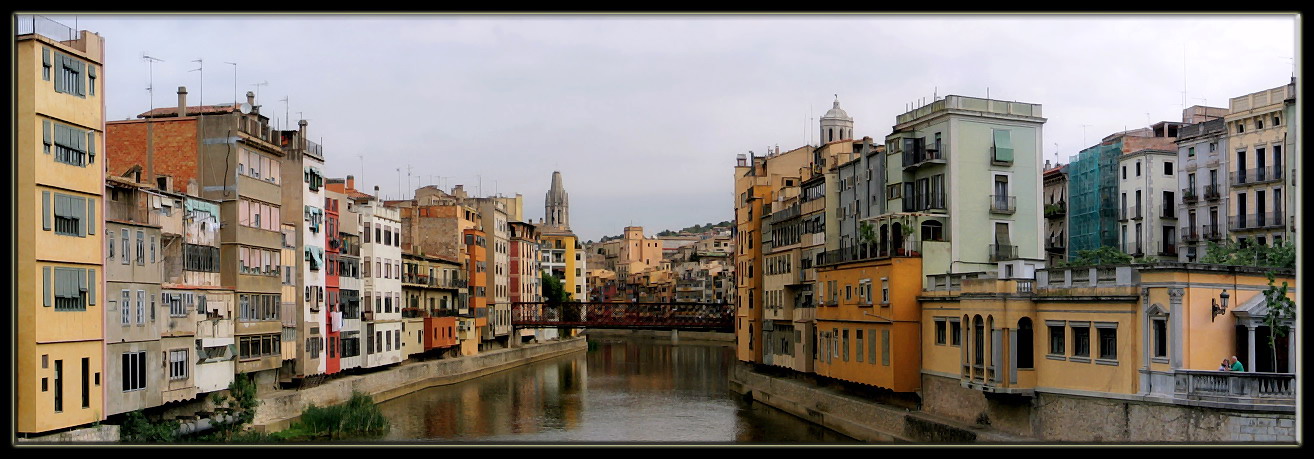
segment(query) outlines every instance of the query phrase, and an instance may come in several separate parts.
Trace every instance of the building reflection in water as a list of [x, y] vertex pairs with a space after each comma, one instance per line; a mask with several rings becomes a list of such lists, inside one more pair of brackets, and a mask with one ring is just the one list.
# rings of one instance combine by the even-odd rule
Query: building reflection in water
[[734, 362], [733, 348], [726, 346], [683, 344], [679, 346], [648, 341], [607, 339], [598, 343], [594, 350], [550, 359], [465, 382], [426, 389], [378, 404], [393, 425], [385, 441], [510, 442], [847, 442], [852, 440], [759, 403], [745, 402], [729, 390], [727, 377]]

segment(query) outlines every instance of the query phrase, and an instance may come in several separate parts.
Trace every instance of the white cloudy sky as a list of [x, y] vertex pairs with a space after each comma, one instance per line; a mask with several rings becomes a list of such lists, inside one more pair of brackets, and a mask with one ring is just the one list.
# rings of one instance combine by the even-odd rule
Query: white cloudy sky
[[855, 135], [882, 138], [910, 103], [939, 93], [1012, 100], [1043, 104], [1045, 155], [1062, 160], [1110, 133], [1163, 120], [1180, 120], [1183, 102], [1226, 107], [1228, 98], [1288, 83], [1297, 60], [1298, 18], [1294, 15], [679, 15], [134, 15], [48, 15], [66, 25], [99, 33], [106, 41], [107, 119], [128, 119], [150, 108], [147, 55], [164, 60], [153, 65], [155, 107], [175, 106], [177, 86], [188, 86], [190, 105], [223, 103], [257, 88], [262, 109], [285, 126], [284, 113], [308, 119], [312, 138], [322, 138], [329, 176], [355, 175], [361, 190], [377, 186], [390, 198], [427, 183], [526, 197], [525, 216], [538, 220], [552, 170], [561, 170], [570, 198], [572, 227], [586, 240], [616, 233], [632, 222], [652, 232], [732, 218], [732, 170], [736, 155], [777, 145], [784, 151], [804, 144], [836, 94], [855, 123]]

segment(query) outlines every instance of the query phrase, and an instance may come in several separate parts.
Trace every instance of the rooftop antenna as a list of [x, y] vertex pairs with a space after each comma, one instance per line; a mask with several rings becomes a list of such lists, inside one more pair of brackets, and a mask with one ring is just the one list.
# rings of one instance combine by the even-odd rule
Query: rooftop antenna
[[163, 60], [149, 56], [143, 51], [142, 58], [148, 62], [148, 85], [147, 89], [150, 99], [150, 108], [153, 112], [154, 107], [153, 102], [153, 63], [158, 61], [163, 63]]
[[288, 126], [291, 126], [290, 120], [289, 107], [290, 103], [289, 96], [284, 95], [286, 96], [279, 101], [284, 102], [285, 106], [285, 115], [284, 122], [289, 123]]
[[200, 81], [198, 99], [198, 106], [203, 106], [203, 60], [199, 58], [190, 62], [197, 62], [200, 66], [196, 69], [190, 70], [201, 72], [198, 74], [200, 77]]
[[1090, 126], [1092, 125], [1086, 124], [1082, 124], [1083, 130], [1083, 138], [1082, 147], [1084, 148], [1087, 146], [1086, 141], [1086, 127]]
[[397, 183], [399, 191], [399, 199], [402, 195], [401, 189], [402, 191], [401, 180], [400, 170], [399, 166], [396, 170], [398, 174], [398, 181]]
[[259, 94], [260, 86], [268, 85], [268, 81], [265, 81], [260, 83], [252, 84], [251, 85], [256, 87], [255, 94], [257, 102], [258, 101], [260, 101]]
[[363, 183], [363, 173], [364, 169], [363, 162], [363, 155], [358, 155], [359, 160], [360, 158], [361, 166], [361, 172], [360, 172], [362, 179], [362, 185]]
[[[410, 187], [411, 183], [412, 171], [410, 163], [407, 166], [407, 186]], [[412, 196], [414, 199], [414, 193], [413, 191]]]
[[233, 105], [235, 108], [238, 104], [237, 81], [237, 64], [233, 62], [225, 62], [223, 63], [229, 64], [233, 66], [234, 74], [234, 90], [233, 94], [234, 100]]

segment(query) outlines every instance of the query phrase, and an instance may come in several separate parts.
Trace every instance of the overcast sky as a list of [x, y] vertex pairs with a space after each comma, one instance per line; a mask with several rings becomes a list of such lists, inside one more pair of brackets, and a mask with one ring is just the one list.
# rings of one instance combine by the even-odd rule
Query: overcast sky
[[[1163, 120], [1180, 121], [1185, 89], [1187, 105], [1226, 107], [1228, 98], [1283, 85], [1291, 79], [1299, 34], [1296, 15], [977, 15], [973, 16], [879, 15], [146, 15], [48, 15], [68, 26], [99, 33], [106, 41], [105, 87], [108, 120], [130, 119], [151, 108], [147, 90], [153, 72], [154, 107], [177, 106], [177, 86], [187, 86], [191, 105], [229, 103], [256, 89], [261, 111], [283, 126], [305, 117], [312, 140], [322, 140], [329, 177], [356, 176], [358, 190], [378, 186], [388, 199], [427, 184], [507, 195], [524, 194], [526, 218], [540, 219], [552, 170], [560, 170], [570, 196], [572, 228], [584, 241], [618, 233], [628, 224], [643, 225], [647, 233], [733, 219], [732, 174], [736, 155], [779, 145], [783, 151], [817, 140], [817, 118], [830, 108], [835, 93], [855, 124], [855, 136], [882, 139], [910, 102], [953, 94], [1000, 99], [1043, 104], [1045, 158], [1062, 160], [1111, 133]], [[162, 60], [149, 66], [143, 54]]]

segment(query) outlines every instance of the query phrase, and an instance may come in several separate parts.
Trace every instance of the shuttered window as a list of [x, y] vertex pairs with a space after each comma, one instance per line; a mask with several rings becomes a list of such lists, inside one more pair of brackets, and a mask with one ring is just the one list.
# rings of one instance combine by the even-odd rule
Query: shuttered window
[[1013, 146], [1011, 142], [1011, 131], [1007, 130], [999, 130], [993, 130], [993, 144], [992, 148], [993, 154], [993, 161], [1011, 163], [1013, 160]]
[[[53, 197], [54, 211], [54, 229], [57, 234], [81, 237], [85, 237], [88, 228], [82, 223], [86, 220], [87, 206], [87, 199], [85, 198], [54, 193]], [[43, 200], [46, 193], [43, 192]]]
[[55, 310], [86, 310], [88, 281], [86, 270], [73, 268], [54, 268], [54, 279], [55, 283], [54, 300]]

